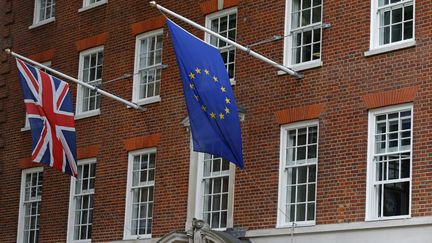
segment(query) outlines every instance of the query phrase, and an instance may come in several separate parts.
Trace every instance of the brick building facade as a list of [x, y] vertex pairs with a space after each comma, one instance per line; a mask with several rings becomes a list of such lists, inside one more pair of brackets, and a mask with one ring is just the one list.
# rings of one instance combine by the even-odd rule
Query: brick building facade
[[[178, 1], [162, 0], [158, 3], [194, 21], [224, 34], [278, 62], [294, 68], [306, 76], [302, 79], [296, 79], [208, 37], [204, 33], [177, 21], [190, 32], [221, 48], [231, 78], [237, 102], [241, 109], [245, 172], [215, 158], [192, 152], [186, 111], [178, 69], [163, 15], [144, 1], [55, 1], [19, 1], [5, 0], [0, 3], [1, 49], [9, 48], [64, 73], [93, 83], [108, 91], [144, 106], [146, 111], [140, 112], [71, 84], [71, 89], [77, 111], [76, 123], [78, 154], [82, 176], [79, 184], [57, 171], [31, 163], [31, 132], [26, 128], [25, 113], [15, 60], [2, 51], [0, 74], [0, 174], [4, 180], [0, 192], [0, 235], [4, 243], [38, 238], [39, 242], [64, 242], [90, 238], [94, 242], [154, 242], [171, 232], [190, 230], [193, 217], [206, 219], [212, 228], [245, 233], [242, 238], [255, 242], [372, 242], [428, 242], [432, 228], [432, 148], [431, 144], [432, 92], [432, 2], [424, 0], [321, 1], [317, 0], [256, 1], [238, 0]], [[276, 35], [283, 36], [264, 43], [259, 43]], [[85, 199], [88, 206], [76, 206]], [[25, 212], [28, 205], [37, 211]]]

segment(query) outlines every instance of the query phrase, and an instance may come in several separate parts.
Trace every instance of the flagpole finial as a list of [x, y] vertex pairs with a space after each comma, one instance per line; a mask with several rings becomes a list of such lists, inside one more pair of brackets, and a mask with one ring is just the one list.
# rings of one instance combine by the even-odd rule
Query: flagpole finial
[[7, 54], [11, 54], [11, 50], [8, 48], [4, 49], [4, 50]]
[[150, 1], [149, 3], [151, 7], [156, 7], [157, 5], [156, 1]]

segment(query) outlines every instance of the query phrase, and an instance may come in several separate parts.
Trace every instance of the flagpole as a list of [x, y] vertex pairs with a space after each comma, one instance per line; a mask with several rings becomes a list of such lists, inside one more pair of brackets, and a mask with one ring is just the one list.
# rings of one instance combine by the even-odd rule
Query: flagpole
[[55, 70], [42, 64], [25, 57], [14, 52], [9, 49], [5, 49], [4, 51], [8, 54], [25, 61], [35, 65], [41, 68], [49, 71], [54, 74], [71, 81], [81, 85], [94, 91], [100, 93], [100, 94], [121, 102], [128, 106], [141, 111], [145, 111], [145, 108], [142, 107], [135, 103], [126, 100], [96, 87], [65, 74]]
[[270, 59], [252, 50], [248, 47], [243, 46], [209, 29], [202, 26], [197, 23], [178, 14], [156, 3], [156, 1], [151, 1], [150, 4], [153, 7], [155, 7], [160, 10], [193, 26], [208, 33], [209, 34], [214, 36], [222, 40], [254, 57], [271, 65], [299, 79], [303, 79], [304, 75], [297, 72]]

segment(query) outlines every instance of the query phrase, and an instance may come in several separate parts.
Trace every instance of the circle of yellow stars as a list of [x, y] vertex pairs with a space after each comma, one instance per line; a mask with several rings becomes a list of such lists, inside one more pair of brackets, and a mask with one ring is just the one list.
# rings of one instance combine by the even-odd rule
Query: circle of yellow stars
[[[194, 90], [195, 95], [194, 96], [196, 101], [199, 102], [201, 105], [201, 110], [207, 114], [211, 119], [217, 119], [221, 120], [225, 119], [226, 116], [230, 114], [230, 110], [228, 107], [231, 103], [231, 99], [227, 96], [225, 96], [225, 107], [223, 111], [210, 111], [208, 110], [206, 105], [205, 104], [201, 104], [202, 102], [200, 102], [200, 98]], [[188, 76], [190, 81], [189, 86], [190, 89], [195, 90], [194, 79], [195, 81], [198, 75], [203, 75], [210, 76], [212, 81], [216, 83], [220, 83], [216, 75], [211, 75], [209, 70], [205, 69], [203, 70], [197, 67], [193, 71], [189, 72]], [[221, 85], [220, 90], [222, 93], [226, 93], [226, 87], [222, 86]]]

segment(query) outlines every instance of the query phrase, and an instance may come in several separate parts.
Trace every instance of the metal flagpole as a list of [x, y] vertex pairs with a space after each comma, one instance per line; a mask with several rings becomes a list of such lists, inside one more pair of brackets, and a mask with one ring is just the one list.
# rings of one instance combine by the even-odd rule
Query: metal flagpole
[[145, 108], [142, 107], [135, 103], [126, 100], [96, 87], [67, 75], [55, 70], [37, 62], [18, 54], [14, 52], [9, 49], [5, 49], [4, 51], [9, 54], [15, 57], [35, 65], [39, 67], [49, 71], [61, 77], [69, 80], [99, 93], [103, 95], [126, 104], [126, 105], [141, 111], [145, 111]]
[[151, 1], [150, 4], [151, 6], [156, 8], [185, 22], [218, 38], [226, 42], [256, 58], [261, 60], [295, 77], [300, 79], [305, 76], [287, 67], [277, 63], [262, 55], [258, 53], [253, 51], [248, 47], [243, 46], [225, 37], [224, 37], [217, 33], [200, 25], [195, 22], [184, 17], [168, 9], [167, 9], [156, 3], [156, 1]]

